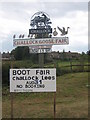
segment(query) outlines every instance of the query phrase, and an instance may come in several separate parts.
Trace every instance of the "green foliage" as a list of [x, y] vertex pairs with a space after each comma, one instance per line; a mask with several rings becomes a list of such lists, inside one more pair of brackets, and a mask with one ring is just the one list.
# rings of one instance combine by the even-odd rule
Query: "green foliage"
[[16, 60], [28, 59], [29, 57], [29, 48], [27, 47], [18, 47], [16, 48], [14, 49], [16, 50], [12, 50], [11, 54], [13, 54]]
[[88, 50], [87, 53], [87, 55], [90, 55], [90, 50]]
[[60, 69], [58, 61], [56, 63], [56, 75], [59, 76], [61, 75], [61, 69]]
[[[67, 61], [65, 61], [55, 60], [54, 63], [51, 63], [51, 62], [47, 64], [44, 64], [44, 68], [51, 68], [55, 67], [56, 69], [56, 75], [59, 76], [66, 74], [72, 72], [70, 73], [80, 72], [84, 72], [88, 71], [89, 73], [90, 69], [89, 70], [88, 66], [83, 66], [88, 64], [88, 60], [87, 62], [84, 58], [84, 62], [83, 59], [79, 59], [81, 60]], [[37, 59], [38, 59], [38, 55], [34, 56], [33, 54], [30, 54], [31, 56], [30, 55], [31, 59], [29, 60], [24, 60], [8, 61], [3, 61], [2, 64], [2, 72], [3, 84], [9, 85], [9, 70], [12, 62], [13, 65], [13, 68], [37, 68], [39, 67]]]
[[13, 51], [12, 49], [11, 55], [14, 55], [16, 61], [17, 60], [29, 60], [33, 62], [34, 63], [38, 63], [38, 54], [30, 54], [29, 51], [29, 47], [19, 47], [15, 48]]
[[31, 64], [33, 63], [29, 60], [26, 61], [26, 60], [22, 61], [2, 61], [2, 84], [5, 85], [9, 85], [9, 78], [10, 80], [9, 75], [9, 71], [11, 67], [12, 64], [13, 66], [13, 68], [29, 68], [33, 65], [35, 64]]
[[38, 55], [40, 54], [30, 54], [29, 60], [30, 59], [34, 64], [38, 64]]
[[6, 85], [4, 84], [9, 85], [9, 71], [10, 67], [9, 64], [3, 64], [2, 67], [2, 84], [3, 84]]

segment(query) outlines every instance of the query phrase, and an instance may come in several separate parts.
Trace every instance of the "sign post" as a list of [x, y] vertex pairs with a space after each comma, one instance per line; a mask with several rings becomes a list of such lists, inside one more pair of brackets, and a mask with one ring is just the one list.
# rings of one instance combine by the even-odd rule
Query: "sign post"
[[[56, 117], [56, 92], [54, 92], [54, 107], [53, 105], [54, 109], [54, 120]], [[53, 59], [54, 64], [54, 68], [56, 68], [56, 65], [54, 60]]]
[[39, 56], [39, 68], [43, 68], [44, 64], [44, 53], [40, 53]]
[[13, 118], [13, 93], [11, 91], [10, 95], [11, 93], [10, 97], [11, 95], [11, 118]]
[[[37, 12], [31, 17], [31, 21], [30, 26], [33, 28], [29, 29], [29, 33], [28, 38], [21, 37], [21, 34], [19, 38], [15, 38], [15, 35], [13, 38], [13, 46], [28, 46], [30, 50], [30, 53], [39, 53], [38, 55], [39, 65], [39, 69], [10, 69], [10, 83], [11, 101], [11, 118], [13, 118], [13, 96], [12, 92], [54, 92], [54, 102], [53, 100], [54, 106], [54, 118], [56, 118], [56, 68], [51, 69], [51, 68], [46, 69], [42, 68], [44, 67], [44, 53], [48, 53], [51, 52], [52, 45], [65, 45], [69, 44], [69, 38], [67, 37], [52, 37], [52, 29], [50, 25], [53, 22], [51, 22], [49, 17], [48, 14], [47, 14], [43, 12]], [[66, 35], [68, 32], [68, 28], [70, 27], [67, 27], [67, 32], [66, 30], [63, 26], [62, 30], [61, 28], [57, 26], [58, 30], [62, 33], [61, 36]], [[53, 35], [56, 36], [58, 34], [55, 27], [54, 30]], [[54, 67], [56, 67], [55, 64], [54, 62]]]
[[56, 92], [54, 92], [54, 118], [56, 118]]
[[[30, 26], [33, 28], [29, 29], [29, 34], [33, 34], [31, 35], [35, 34], [36, 38], [35, 36], [36, 39], [43, 38], [41, 39], [48, 37], [46, 38], [50, 37], [50, 33], [52, 33], [52, 29], [50, 25], [51, 23], [49, 16], [47, 13], [40, 11], [42, 12], [38, 12], [34, 14], [31, 18], [31, 21]], [[44, 53], [43, 52], [39, 54], [39, 68], [43, 68], [44, 66]]]

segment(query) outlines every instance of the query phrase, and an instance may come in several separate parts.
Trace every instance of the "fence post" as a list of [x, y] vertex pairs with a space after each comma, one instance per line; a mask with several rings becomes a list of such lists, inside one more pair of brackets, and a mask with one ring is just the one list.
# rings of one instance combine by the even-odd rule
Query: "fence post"
[[71, 73], [72, 71], [72, 61], [70, 59], [70, 63]]

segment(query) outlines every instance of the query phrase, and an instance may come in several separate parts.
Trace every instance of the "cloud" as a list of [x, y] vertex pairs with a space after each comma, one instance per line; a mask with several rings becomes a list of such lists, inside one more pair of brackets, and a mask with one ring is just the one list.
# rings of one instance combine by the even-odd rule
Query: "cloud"
[[[64, 49], [68, 50], [66, 51], [71, 50], [69, 51], [74, 50], [75, 52], [75, 50], [79, 52], [83, 51], [87, 51], [88, 49], [88, 12], [84, 11], [72, 11], [66, 14], [66, 16], [62, 17], [61, 17], [58, 19], [53, 19], [53, 26], [56, 26], [57, 28], [57, 25], [61, 27], [61, 29], [64, 25], [64, 27], [68, 27], [68, 26], [70, 27], [68, 37], [69, 35], [69, 45], [60, 47], [61, 46], [57, 47], [56, 49], [54, 45], [53, 49], [56, 50], [58, 48], [58, 49], [61, 48], [61, 50]], [[73, 16], [75, 17], [72, 17]], [[59, 31], [58, 32], [59, 34]]]
[[[34, 1], [30, 0], [13, 0], [13, 2], [27, 2], [36, 3], [37, 2], [42, 3], [42, 0], [32, 0]], [[66, 4], [67, 0], [49, 0], [48, 3], [50, 3], [55, 2], [53, 3], [58, 2], [65, 2]], [[68, 0], [68, 2], [76, 2], [74, 3], [79, 2], [88, 2], [88, 0]], [[0, 2], [6, 2], [6, 0], [1, 0]], [[7, 0], [7, 2], [12, 2], [12, 0]], [[43, 0], [43, 2], [46, 2], [46, 0]]]
[[[52, 22], [52, 26], [53, 28], [58, 26], [62, 27], [66, 27], [65, 28], [69, 26], [70, 27], [68, 37], [69, 35], [70, 43], [69, 45], [60, 46], [53, 46], [53, 50], [60, 50], [61, 52], [64, 47], [66, 51], [70, 50], [71, 51], [78, 51], [76, 50], [80, 51], [78, 52], [87, 51], [88, 37], [88, 14], [87, 10], [88, 8], [88, 4], [86, 3], [71, 3], [49, 2], [38, 2], [38, 0], [34, 1], [36, 2], [5, 2], [0, 3], [0, 40], [0, 44], [2, 39], [2, 47], [3, 45], [2, 51], [10, 51], [13, 49], [12, 42], [13, 42], [12, 39], [13, 34], [17, 34], [17, 36], [24, 33], [24, 34], [28, 35], [29, 30], [30, 26], [30, 19], [34, 13], [39, 11], [43, 11], [49, 14]], [[58, 30], [58, 35], [60, 35], [60, 33]], [[8, 44], [5, 43], [8, 42]]]

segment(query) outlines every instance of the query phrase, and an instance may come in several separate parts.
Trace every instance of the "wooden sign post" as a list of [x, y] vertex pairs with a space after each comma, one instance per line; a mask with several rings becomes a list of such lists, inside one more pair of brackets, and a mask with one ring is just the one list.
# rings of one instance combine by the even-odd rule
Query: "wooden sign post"
[[13, 93], [12, 92], [10, 93], [11, 99], [11, 118], [13, 118]]
[[[40, 72], [36, 72], [37, 73], [36, 76], [38, 79], [35, 78], [36, 79], [33, 79], [34, 77], [34, 73], [31, 74], [32, 69], [26, 76], [27, 78], [28, 74], [29, 74], [31, 78], [29, 79], [33, 81], [34, 80], [34, 84], [36, 84], [31, 88], [30, 87], [31, 83], [30, 82], [29, 87], [25, 80], [24, 81], [18, 84], [18, 79], [16, 83], [16, 81], [15, 75], [12, 80], [12, 76], [10, 76], [11, 82], [12, 82], [12, 86], [10, 86], [11, 96], [11, 118], [13, 118], [13, 95], [12, 91], [15, 92], [54, 92], [54, 110], [54, 118], [56, 118], [56, 69], [54, 71], [52, 70], [48, 70], [49, 72], [45, 72], [47, 73], [45, 77], [45, 74], [42, 74], [42, 68], [44, 68], [44, 53], [48, 53], [48, 51], [51, 51], [52, 45], [65, 45], [69, 44], [69, 38], [67, 37], [52, 37], [52, 29], [50, 25], [53, 22], [51, 22], [49, 17], [48, 14], [47, 14], [43, 12], [37, 12], [31, 17], [31, 21], [30, 26], [33, 28], [29, 29], [29, 34], [28, 38], [24, 38], [23, 36], [18, 38], [13, 37], [13, 46], [25, 46], [32, 47], [30, 48], [32, 52], [30, 53], [33, 53], [33, 49], [34, 49], [37, 47], [35, 46], [43, 48], [43, 50], [40, 50], [40, 48], [38, 48], [38, 52], [36, 53], [39, 53], [38, 57], [39, 65], [39, 71], [41, 67], [41, 75], [37, 76], [39, 73]], [[62, 31], [62, 35], [66, 35], [67, 34], [65, 30], [64, 31], [65, 27], [63, 30], [58, 27], [59, 31]], [[43, 89], [44, 88], [37, 89], [38, 87], [37, 88], [38, 84], [40, 86], [44, 85], [45, 88]], [[56, 34], [57, 36], [56, 29], [53, 35], [56, 36]], [[56, 68], [55, 63], [54, 62], [54, 67]], [[11, 70], [11, 75], [13, 70]], [[18, 89], [21, 85], [21, 90], [20, 88]], [[37, 80], [36, 83], [35, 82], [35, 80]], [[44, 81], [46, 85], [46, 86], [44, 84]], [[38, 77], [43, 76], [40, 78]], [[13, 68], [12, 65], [11, 68]], [[51, 75], [51, 76], [48, 75], [52, 74]], [[37, 51], [37, 49], [35, 50]], [[33, 71], [35, 72], [35, 70]], [[14, 75], [16, 74], [12, 74]], [[16, 88], [14, 88], [15, 86]], [[24, 86], [24, 90], [23, 88]], [[44, 50], [46, 51], [43, 51]], [[25, 73], [25, 70], [24, 71]], [[46, 83], [45, 81], [46, 80]], [[24, 82], [26, 83], [23, 83]], [[15, 85], [16, 84], [16, 87]]]
[[54, 118], [56, 118], [56, 91], [54, 94]]
[[38, 57], [39, 61], [39, 68], [43, 68], [44, 66], [44, 53], [39, 53], [39, 59]]
[[[54, 92], [54, 120], [56, 117], [56, 92]], [[56, 64], [54, 60], [53, 59], [54, 64], [54, 68], [56, 68]]]

